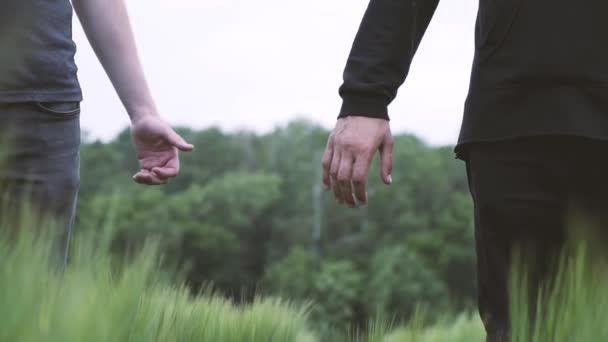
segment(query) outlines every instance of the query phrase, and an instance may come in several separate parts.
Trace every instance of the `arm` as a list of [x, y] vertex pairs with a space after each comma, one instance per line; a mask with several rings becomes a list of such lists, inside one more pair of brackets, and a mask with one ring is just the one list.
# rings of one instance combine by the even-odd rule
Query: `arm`
[[156, 115], [156, 108], [148, 87], [136, 48], [134, 39], [125, 5], [123, 0], [73, 0], [73, 4], [89, 41], [115, 88], [132, 121], [136, 121], [140, 118], [147, 115]]
[[417, 49], [435, 11], [439, 0], [371, 0], [356, 37], [344, 73], [344, 82], [340, 89], [340, 94], [343, 99], [343, 105], [340, 112], [340, 117], [345, 117], [351, 115], [388, 119], [387, 107], [396, 96], [398, 89], [404, 82]]
[[343, 102], [336, 126], [330, 136], [322, 162], [323, 170], [323, 179], [326, 189], [332, 189], [338, 201], [352, 207], [367, 202], [366, 183], [370, 165], [376, 152], [380, 150], [381, 160], [381, 176], [386, 185], [391, 184], [393, 138], [391, 134], [387, 107], [395, 99], [398, 89], [405, 80], [415, 53], [435, 11], [439, 0], [371, 0], [356, 37], [344, 73], [344, 82], [340, 88], [340, 92]]
[[179, 169], [178, 149], [186, 152], [192, 149], [192, 145], [188, 144], [161, 119], [157, 111], [156, 106], [152, 97], [139, 59], [124, 0], [72, 0], [73, 5], [83, 27], [87, 37], [117, 92], [131, 120], [131, 130], [134, 144], [140, 164], [141, 170], [133, 177], [137, 182], [147, 184], [161, 184], [167, 182], [168, 178], [177, 176]]

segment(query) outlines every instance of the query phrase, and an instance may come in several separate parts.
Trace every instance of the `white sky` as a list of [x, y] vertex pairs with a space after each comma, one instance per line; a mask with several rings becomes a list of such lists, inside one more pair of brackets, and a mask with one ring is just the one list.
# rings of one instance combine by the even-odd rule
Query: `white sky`
[[[341, 102], [337, 93], [346, 59], [362, 16], [368, 4], [368, 0], [173, 0], [169, 1], [127, 0], [140, 54], [151, 88], [162, 114], [171, 124], [196, 128], [218, 126], [229, 131], [244, 129], [265, 132], [296, 117], [308, 118], [328, 128], [333, 127]], [[476, 0], [443, 0], [423, 41], [406, 82], [390, 109], [393, 132], [412, 132], [432, 144], [452, 144], [457, 139], [468, 82], [473, 53], [474, 23], [477, 7]], [[128, 124], [127, 116], [76, 21], [74, 25], [74, 38], [79, 47], [77, 57], [84, 94], [82, 125], [94, 137], [106, 140], [113, 137]]]

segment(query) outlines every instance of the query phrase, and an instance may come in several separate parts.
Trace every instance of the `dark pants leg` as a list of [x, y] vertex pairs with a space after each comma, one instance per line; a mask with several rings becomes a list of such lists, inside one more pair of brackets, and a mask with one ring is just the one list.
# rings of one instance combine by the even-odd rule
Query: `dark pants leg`
[[[509, 279], [514, 248], [518, 248], [522, 260], [530, 273], [531, 295], [554, 275], [557, 257], [561, 253], [567, 238], [578, 227], [570, 225], [571, 214], [576, 213], [590, 226], [593, 239], [603, 250], [608, 238], [608, 142], [572, 137], [538, 137], [504, 142], [471, 145], [467, 151], [467, 167], [471, 192], [475, 206], [476, 241], [478, 269], [478, 303], [481, 316], [488, 334], [488, 341], [507, 341], [510, 328], [509, 315]], [[535, 297], [530, 295], [529, 307], [535, 308]]]
[[[480, 313], [488, 334], [488, 341], [508, 341], [509, 325], [509, 280], [513, 252], [516, 247], [531, 276], [532, 290], [536, 289], [546, 277], [551, 274], [552, 266], [565, 241], [565, 218], [571, 198], [571, 189], [576, 187], [576, 182], [570, 184], [573, 169], [572, 158], [576, 149], [584, 147], [584, 143], [572, 138], [546, 137], [496, 143], [478, 144], [468, 148], [467, 168], [475, 209], [476, 241], [478, 272], [478, 302]], [[531, 297], [530, 307], [534, 307], [534, 297]]]
[[47, 217], [53, 220], [60, 231], [50, 233], [58, 238], [56, 251], [60, 268], [66, 264], [69, 240], [75, 213], [76, 201], [79, 184], [79, 152], [80, 136], [79, 117], [80, 111], [78, 103], [21, 103], [19, 104], [0, 104], [0, 138], [2, 142], [0, 157], [0, 189], [3, 200], [0, 215], [4, 218], [15, 215], [28, 200], [27, 207], [32, 209], [31, 215], [37, 217]]

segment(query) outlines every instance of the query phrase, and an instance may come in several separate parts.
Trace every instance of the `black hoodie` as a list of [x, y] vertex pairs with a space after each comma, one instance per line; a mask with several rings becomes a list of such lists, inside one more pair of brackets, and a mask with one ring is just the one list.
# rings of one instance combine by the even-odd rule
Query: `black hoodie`
[[[535, 135], [572, 135], [603, 139], [608, 139], [608, 0], [480, 0], [476, 26], [475, 51], [470, 85], [459, 142], [456, 150], [470, 142], [493, 141]], [[371, 0], [354, 43], [344, 74], [344, 83], [339, 90], [344, 102], [339, 117], [354, 115], [388, 119], [387, 107], [395, 97], [399, 86], [404, 82], [416, 50], [437, 6], [438, 0]]]

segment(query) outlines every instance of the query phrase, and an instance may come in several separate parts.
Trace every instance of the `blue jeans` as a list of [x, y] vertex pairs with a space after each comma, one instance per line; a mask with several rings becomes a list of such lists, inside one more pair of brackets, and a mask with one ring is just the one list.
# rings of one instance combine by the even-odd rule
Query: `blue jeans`
[[0, 104], [0, 193], [2, 197], [2, 204], [0, 208], [0, 215], [4, 220], [20, 212], [25, 203], [32, 209], [31, 217], [51, 218], [60, 231], [50, 233], [58, 238], [56, 252], [61, 269], [66, 265], [71, 231], [74, 219], [79, 185], [80, 107], [79, 103], [19, 103], [17, 104]]

